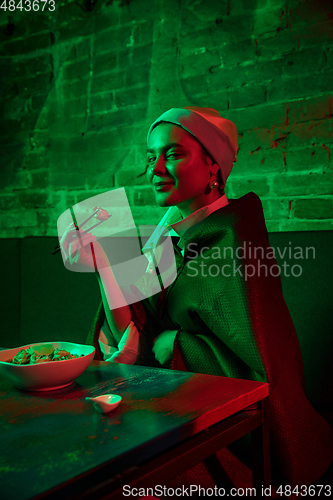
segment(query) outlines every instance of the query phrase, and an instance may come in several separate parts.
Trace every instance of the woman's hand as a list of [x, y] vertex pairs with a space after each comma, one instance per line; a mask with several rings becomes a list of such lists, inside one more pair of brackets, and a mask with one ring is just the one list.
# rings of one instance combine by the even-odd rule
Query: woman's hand
[[171, 360], [173, 355], [174, 341], [177, 334], [177, 330], [166, 330], [156, 337], [152, 351], [155, 355], [156, 360], [162, 365], [163, 365]]
[[[66, 258], [71, 265], [77, 263], [85, 266], [91, 269], [95, 269], [95, 262], [97, 269], [108, 265], [108, 260], [100, 244], [96, 241], [96, 237], [89, 233], [82, 235], [84, 231], [81, 229], [77, 230], [72, 222], [67, 229], [60, 241], [61, 248]], [[93, 255], [90, 243], [93, 243], [94, 258]]]
[[118, 345], [118, 350], [112, 352], [109, 356], [105, 358], [105, 361], [116, 363], [135, 364], [139, 358], [140, 354], [139, 335], [138, 331], [132, 320], [130, 322], [123, 335]]

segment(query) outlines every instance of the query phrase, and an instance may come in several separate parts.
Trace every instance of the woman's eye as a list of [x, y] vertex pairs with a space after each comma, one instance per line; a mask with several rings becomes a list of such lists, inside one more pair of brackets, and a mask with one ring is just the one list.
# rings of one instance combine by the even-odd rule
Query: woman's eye
[[178, 153], [170, 153], [167, 157], [167, 159], [175, 159], [179, 158], [180, 154]]
[[155, 158], [154, 157], [151, 157], [147, 158], [147, 161], [149, 165], [153, 163], [155, 160]]

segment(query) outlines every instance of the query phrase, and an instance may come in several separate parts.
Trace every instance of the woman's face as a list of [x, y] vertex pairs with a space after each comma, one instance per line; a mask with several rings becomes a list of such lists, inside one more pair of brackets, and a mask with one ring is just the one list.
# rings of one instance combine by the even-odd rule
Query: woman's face
[[[205, 154], [199, 142], [189, 133], [177, 126], [167, 123], [161, 123], [152, 130], [149, 139], [147, 153], [148, 166], [147, 173], [148, 182], [153, 186], [157, 205], [168, 207], [176, 205], [185, 216], [210, 202], [211, 192], [209, 186], [215, 178], [219, 167]], [[216, 190], [213, 195], [217, 195]]]

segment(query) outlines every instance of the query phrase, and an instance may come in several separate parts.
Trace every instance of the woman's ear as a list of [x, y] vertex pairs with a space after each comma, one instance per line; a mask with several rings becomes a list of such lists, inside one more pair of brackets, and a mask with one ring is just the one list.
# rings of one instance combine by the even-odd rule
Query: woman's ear
[[210, 169], [210, 173], [212, 174], [216, 174], [219, 170], [219, 166], [217, 164], [211, 157], [207, 155], [206, 157], [206, 161]]
[[218, 173], [220, 169], [217, 163], [216, 163], [211, 160], [212, 162], [210, 166], [211, 175], [212, 174], [216, 174]]

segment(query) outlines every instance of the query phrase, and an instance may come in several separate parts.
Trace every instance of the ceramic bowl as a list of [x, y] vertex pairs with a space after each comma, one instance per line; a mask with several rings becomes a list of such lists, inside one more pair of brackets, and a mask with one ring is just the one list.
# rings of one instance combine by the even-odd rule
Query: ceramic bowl
[[[95, 348], [89, 345], [84, 345], [67, 342], [43, 342], [0, 351], [0, 374], [11, 382], [19, 389], [34, 391], [40, 391], [60, 389], [69, 385], [88, 368], [94, 356]], [[63, 349], [73, 354], [78, 354], [80, 357], [73, 359], [58, 361], [53, 361], [35, 364], [19, 365], [8, 362], [22, 349], [28, 349], [29, 347], [36, 348], [40, 353], [58, 348]]]
[[112, 394], [106, 394], [96, 397], [86, 397], [85, 399], [93, 404], [93, 405], [96, 410], [97, 411], [101, 413], [107, 413], [113, 410], [118, 406], [122, 399], [122, 397], [118, 395]]

